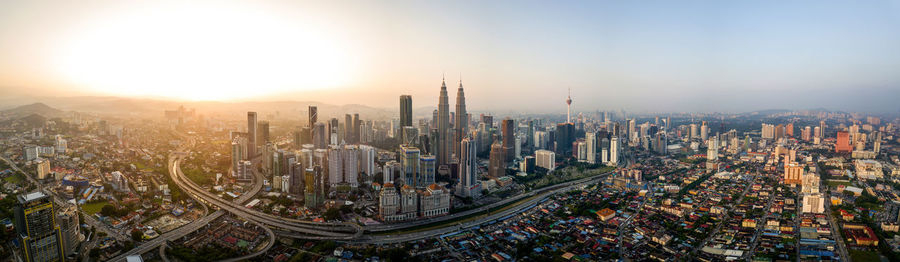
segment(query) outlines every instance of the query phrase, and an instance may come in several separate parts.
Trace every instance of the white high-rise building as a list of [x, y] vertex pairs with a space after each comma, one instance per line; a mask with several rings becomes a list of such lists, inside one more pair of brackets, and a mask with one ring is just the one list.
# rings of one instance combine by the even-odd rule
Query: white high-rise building
[[548, 170], [552, 170], [555, 169], [555, 153], [551, 151], [547, 150], [536, 150], [535, 153], [536, 162], [536, 166], [544, 168]]
[[358, 187], [359, 161], [359, 151], [357, 146], [353, 145], [345, 145], [342, 150], [343, 170], [344, 171], [343, 178], [344, 182], [348, 183], [352, 187]]
[[285, 176], [281, 176], [281, 180], [282, 186], [281, 184], [281, 189], [283, 193], [290, 193], [291, 185], [291, 176], [289, 175], [283, 175]]
[[359, 171], [365, 174], [370, 177], [375, 175], [375, 160], [376, 150], [374, 147], [367, 145], [359, 145]]
[[816, 193], [814, 194], [807, 194], [803, 196], [803, 201], [802, 205], [803, 205], [802, 209], [803, 213], [813, 213], [820, 214], [825, 212], [824, 205], [824, 201], [825, 201], [820, 193]]
[[477, 179], [477, 146], [475, 141], [467, 138], [461, 141], [460, 148], [461, 153], [458, 171], [457, 195], [468, 197], [476, 197], [480, 195], [481, 189]]
[[619, 157], [620, 145], [618, 137], [614, 136], [613, 136], [610, 141], [610, 145], [609, 158], [608, 165], [614, 166], [618, 165]]
[[339, 147], [335, 146], [330, 146], [327, 152], [328, 170], [328, 183], [333, 186], [339, 183], [343, 182], [344, 165], [342, 152]]
[[26, 146], [23, 148], [23, 152], [24, 150], [23, 156], [26, 161], [31, 161], [37, 159], [39, 154], [39, 150], [37, 146]]
[[587, 147], [586, 150], [586, 155], [587, 153], [586, 160], [587, 162], [592, 164], [596, 164], [597, 152], [597, 144], [596, 133], [592, 132], [588, 132], [585, 136], [585, 142]]
[[802, 181], [801, 187], [802, 193], [807, 194], [812, 194], [819, 193], [820, 184], [820, 180], [818, 174], [814, 172], [804, 172], [801, 177]]
[[710, 161], [716, 161], [718, 158], [718, 145], [719, 147], [718, 138], [718, 134], [711, 139], [707, 142], [708, 148], [707, 155], [707, 159]]
[[601, 151], [601, 163], [607, 164], [609, 161], [609, 149], [607, 148], [603, 148]]
[[56, 138], [56, 152], [60, 154], [65, 154], [67, 150], [67, 140], [63, 139], [60, 135], [57, 135]]

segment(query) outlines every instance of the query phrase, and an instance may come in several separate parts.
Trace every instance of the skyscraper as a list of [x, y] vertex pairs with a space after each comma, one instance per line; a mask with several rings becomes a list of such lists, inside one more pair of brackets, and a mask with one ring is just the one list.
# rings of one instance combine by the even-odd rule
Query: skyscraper
[[469, 196], [473, 197], [480, 193], [480, 184], [477, 183], [477, 157], [476, 142], [468, 138], [467, 138], [462, 140], [460, 148], [461, 152], [458, 173], [457, 195], [464, 196]]
[[468, 133], [468, 115], [466, 111], [465, 98], [464, 93], [463, 86], [460, 78], [459, 85], [456, 100], [454, 134], [453, 147], [454, 145], [454, 152], [457, 156], [460, 155], [460, 149], [461, 141]]
[[403, 128], [408, 126], [412, 127], [412, 99], [410, 95], [400, 95], [400, 127], [401, 137], [403, 137]]
[[360, 121], [358, 112], [353, 114], [353, 118], [352, 125], [347, 128], [351, 128], [351, 130], [352, 138], [348, 140], [352, 142], [349, 143], [356, 144], [360, 143], [361, 132], [360, 128], [361, 124], [361, 119]]
[[567, 105], [567, 119], [566, 123], [571, 123], [571, 105], [572, 101], [571, 96], [571, 91], [569, 88], [569, 94], [566, 101]]
[[516, 127], [514, 120], [507, 118], [501, 121], [502, 135], [502, 147], [504, 151], [505, 162], [511, 162], [515, 156], [515, 151], [514, 153], [515, 145], [514, 146], [515, 141]]
[[402, 179], [405, 183], [405, 184], [415, 188], [415, 187], [424, 186], [417, 183], [419, 180], [417, 176], [419, 171], [420, 152], [418, 148], [410, 146], [405, 145], [401, 145], [400, 149], [401, 153], [401, 173]]
[[313, 127], [317, 122], [318, 115], [317, 114], [317, 107], [315, 106], [309, 106], [308, 109], [308, 127]]
[[597, 141], [596, 137], [597, 137], [596, 133], [592, 132], [587, 132], [585, 135], [585, 142], [587, 147], [586, 150], [587, 152], [586, 161], [591, 164], [593, 164], [597, 163], [596, 159], [597, 151]]
[[39, 191], [18, 196], [18, 204], [15, 208], [15, 227], [23, 253], [25, 261], [64, 261], [63, 241], [60, 228], [56, 222], [57, 216], [52, 198], [42, 192]]
[[[344, 132], [344, 136], [343, 143], [352, 143], [352, 139], [353, 133], [352, 133], [354, 122], [351, 114], [345, 114]], [[341, 144], [341, 141], [338, 141], [338, 144]]]
[[449, 133], [450, 123], [449, 100], [445, 80], [442, 78], [441, 90], [440, 91], [438, 109], [438, 119], [437, 128], [438, 134], [437, 157], [438, 165], [444, 165], [449, 164], [450, 156], [450, 150], [449, 146], [450, 138], [450, 131]]
[[497, 178], [505, 176], [506, 160], [506, 147], [501, 145], [498, 141], [496, 141], [492, 144], [489, 158], [489, 166], [488, 177], [493, 178]]
[[258, 124], [258, 135], [257, 142], [258, 140], [260, 146], [265, 145], [267, 144], [265, 143], [271, 142], [270, 138], [269, 127], [269, 122], [267, 121], [260, 121]]
[[316, 123], [312, 131], [313, 135], [313, 139], [312, 139], [315, 149], [325, 149], [328, 142], [328, 136], [325, 123]]
[[841, 131], [837, 132], [837, 138], [835, 144], [835, 152], [838, 153], [850, 153], [852, 150], [852, 145], [851, 145], [849, 133], [845, 131]]
[[247, 158], [248, 160], [254, 157], [256, 152], [257, 140], [256, 142], [257, 136], [257, 112], [247, 112], [248, 126], [248, 153]]
[[436, 158], [432, 155], [421, 155], [419, 165], [419, 174], [417, 178], [419, 181], [416, 183], [422, 187], [426, 187], [430, 185], [435, 183], [436, 167]]

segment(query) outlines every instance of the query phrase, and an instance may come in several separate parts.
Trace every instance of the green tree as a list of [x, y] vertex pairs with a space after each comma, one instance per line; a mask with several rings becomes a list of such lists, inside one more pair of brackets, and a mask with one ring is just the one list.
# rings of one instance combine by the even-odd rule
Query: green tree
[[133, 230], [131, 233], [131, 237], [134, 242], [138, 242], [141, 241], [144, 235], [140, 230]]

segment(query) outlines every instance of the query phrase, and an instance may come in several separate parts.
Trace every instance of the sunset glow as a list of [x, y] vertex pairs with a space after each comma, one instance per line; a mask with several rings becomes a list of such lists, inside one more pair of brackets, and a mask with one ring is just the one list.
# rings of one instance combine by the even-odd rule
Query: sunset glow
[[295, 19], [275, 16], [260, 6], [236, 5], [170, 4], [137, 8], [91, 21], [76, 29], [64, 39], [56, 59], [56, 67], [71, 83], [106, 94], [134, 96], [138, 95], [197, 100], [214, 100], [247, 98], [250, 90], [257, 95], [269, 95], [281, 92], [301, 91], [334, 87], [347, 83], [352, 77], [354, 62], [343, 44], [318, 28], [312, 28]]

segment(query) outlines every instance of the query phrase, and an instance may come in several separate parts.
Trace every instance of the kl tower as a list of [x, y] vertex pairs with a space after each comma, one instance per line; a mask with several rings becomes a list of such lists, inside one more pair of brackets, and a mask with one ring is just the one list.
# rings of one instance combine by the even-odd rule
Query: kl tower
[[566, 101], [567, 105], [567, 123], [571, 123], [571, 105], [572, 101], [571, 96], [571, 89], [569, 89], [569, 94]]

